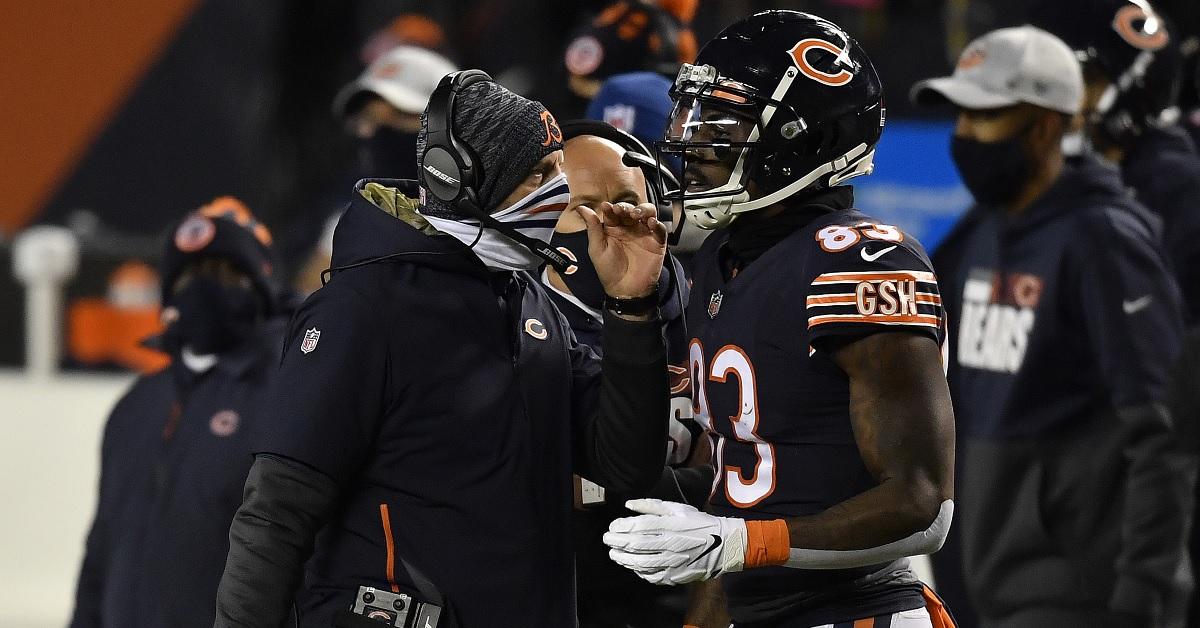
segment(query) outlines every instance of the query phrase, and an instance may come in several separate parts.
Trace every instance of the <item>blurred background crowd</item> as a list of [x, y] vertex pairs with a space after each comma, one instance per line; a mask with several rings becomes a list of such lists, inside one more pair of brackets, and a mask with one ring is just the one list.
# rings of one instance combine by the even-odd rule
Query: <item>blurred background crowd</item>
[[[1042, 0], [348, 0], [337, 2], [314, 0], [125, 0], [108, 4], [67, 0], [47, 3], [3, 3], [0, 13], [0, 259], [14, 261], [0, 276], [0, 368], [24, 366], [32, 319], [26, 315], [38, 259], [21, 260], [19, 240], [32, 226], [55, 225], [78, 253], [78, 263], [62, 271], [61, 353], [53, 366], [71, 372], [154, 372], [168, 359], [140, 342], [161, 330], [159, 276], [167, 233], [188, 212], [234, 197], [273, 246], [269, 273], [293, 303], [318, 287], [332, 247], [332, 223], [362, 175], [413, 177], [415, 141], [420, 112], [427, 94], [444, 74], [457, 68], [482, 68], [511, 90], [544, 103], [560, 121], [586, 117], [603, 120], [651, 142], [659, 136], [670, 105], [666, 90], [680, 63], [692, 60], [699, 45], [739, 18], [763, 9], [782, 8], [812, 12], [830, 19], [854, 34], [872, 58], [884, 83], [887, 125], [876, 156], [875, 175], [855, 181], [857, 206], [866, 213], [906, 228], [932, 251], [971, 203], [947, 151], [954, 111], [913, 107], [908, 89], [920, 79], [949, 73], [967, 42], [990, 30], [1026, 23]], [[1200, 1], [1160, 0], [1154, 4], [1181, 35], [1180, 122], [1196, 135], [1200, 125]], [[99, 404], [79, 410], [100, 424], [107, 407]], [[77, 561], [79, 536], [59, 540]], [[18, 416], [22, 404], [0, 406], [3, 420]], [[0, 462], [0, 469], [26, 475], [28, 470]], [[0, 503], [19, 504], [22, 500], [0, 492]], [[94, 488], [94, 476], [76, 482]], [[90, 514], [90, 503], [73, 510]]]
[[[435, 51], [457, 67], [480, 67], [517, 92], [544, 102], [560, 120], [581, 117], [603, 78], [628, 71], [672, 72], [702, 42], [739, 17], [766, 8], [804, 9], [829, 18], [854, 33], [872, 57], [884, 82], [889, 125], [880, 146], [875, 175], [861, 182], [858, 201], [863, 210], [907, 227], [933, 249], [956, 215], [970, 203], [944, 150], [949, 121], [949, 111], [914, 110], [905, 94], [915, 80], [947, 70], [969, 39], [994, 28], [1025, 22], [1033, 0], [722, 0], [659, 0], [636, 17], [614, 13], [606, 1], [480, 0], [439, 1], [361, 0], [344, 2], [199, 0], [164, 2], [128, 0], [113, 5], [72, 2], [3, 7], [0, 77], [5, 92], [0, 118], [4, 171], [0, 176], [0, 250], [7, 251], [20, 229], [42, 222], [65, 226], [77, 236], [83, 261], [68, 289], [67, 366], [152, 367], [156, 361], [129, 347], [155, 320], [154, 268], [165, 228], [185, 212], [224, 194], [239, 197], [274, 234], [279, 279], [293, 283], [369, 156], [371, 144], [414, 138], [372, 136], [372, 129], [350, 129], [333, 105], [339, 90], [395, 45], [412, 45]], [[0, 272], [0, 365], [19, 365], [23, 359], [23, 305], [18, 281]], [[1187, 0], [1167, 0], [1161, 9], [1182, 25], [1195, 24], [1200, 9]], [[1195, 108], [1195, 88], [1187, 81], [1181, 105]]]

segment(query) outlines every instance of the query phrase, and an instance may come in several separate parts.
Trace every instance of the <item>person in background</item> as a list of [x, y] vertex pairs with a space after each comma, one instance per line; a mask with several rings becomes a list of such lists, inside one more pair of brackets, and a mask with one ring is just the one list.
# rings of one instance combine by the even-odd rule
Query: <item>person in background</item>
[[1085, 90], [1082, 111], [1086, 136], [1094, 150], [1119, 166], [1125, 184], [1132, 187], [1140, 203], [1163, 218], [1165, 252], [1184, 296], [1185, 319], [1191, 324], [1200, 321], [1200, 155], [1188, 134], [1179, 123], [1177, 100], [1182, 82], [1178, 32], [1145, 0], [1061, 0], [1036, 6], [1030, 23], [1056, 35], [1071, 47], [1082, 62]]
[[1182, 59], [1181, 67], [1182, 83], [1179, 97], [1180, 117], [1180, 124], [1191, 136], [1194, 144], [1200, 147], [1200, 4], [1192, 0], [1155, 0], [1154, 7], [1158, 12], [1165, 15]]
[[345, 124], [347, 132], [357, 139], [358, 147], [358, 160], [355, 177], [415, 178], [416, 174], [415, 148], [421, 113], [441, 77], [457, 69], [452, 62], [432, 51], [414, 46], [397, 46], [380, 56], [355, 80], [341, 89], [333, 101], [333, 114]]
[[974, 218], [946, 244], [955, 254], [934, 260], [950, 325], [949, 380], [961, 437], [956, 491], [967, 587], [984, 628], [1028, 628], [1048, 626], [1140, 627], [1177, 625], [1191, 582], [1185, 547], [1193, 500], [1194, 457], [1182, 449], [1168, 403], [1168, 373], [1181, 342], [1182, 321], [1179, 292], [1159, 246], [1160, 221], [1127, 193], [1117, 171], [1088, 152], [1067, 161], [1061, 141], [1082, 107], [1085, 89], [1082, 71], [1071, 49], [1055, 36], [1031, 26], [995, 30], [967, 45], [952, 76], [921, 81], [911, 92], [917, 104], [953, 103], [959, 110], [950, 152], [966, 186], [975, 198]]
[[[603, 287], [587, 252], [588, 242], [586, 225], [573, 208], [605, 202], [640, 204], [662, 200], [658, 178], [652, 171], [657, 167], [649, 150], [632, 136], [598, 121], [580, 120], [563, 122], [564, 150], [564, 172], [571, 186], [571, 198], [566, 211], [559, 217], [550, 243], [574, 262], [563, 274], [547, 264], [541, 274], [542, 285], [564, 316], [578, 339], [602, 355]], [[607, 628], [613, 626], [678, 628], [683, 616], [683, 601], [661, 588], [652, 586], [610, 561], [601, 538], [612, 519], [629, 513], [623, 506], [626, 497], [577, 476], [579, 499], [572, 519], [575, 539], [580, 628]], [[701, 505], [711, 485], [713, 472], [708, 462], [709, 453], [692, 414], [687, 377], [687, 337], [683, 317], [689, 290], [680, 264], [668, 253], [659, 280], [660, 307], [667, 344], [667, 356], [672, 396], [665, 464], [659, 483], [649, 493], [653, 497]], [[647, 168], [628, 165], [622, 160], [630, 151], [643, 158]]]
[[169, 364], [170, 358], [161, 352], [142, 345], [143, 340], [162, 332], [160, 288], [161, 280], [156, 270], [140, 260], [130, 260], [122, 263], [110, 275], [105, 297], [83, 297], [73, 301], [68, 312], [67, 329], [68, 349], [73, 359], [93, 367], [100, 365], [133, 370], [146, 375], [160, 371]]
[[[1188, 85], [1181, 71], [1184, 64], [1181, 45], [1189, 45], [1180, 30], [1146, 0], [1065, 0], [1037, 6], [1030, 21], [1065, 40], [1082, 62], [1085, 84], [1083, 112], [1086, 136], [1097, 152], [1119, 166], [1124, 183], [1132, 188], [1138, 200], [1162, 219], [1165, 253], [1183, 296], [1185, 323], [1188, 328], [1181, 362], [1173, 373], [1171, 408], [1179, 419], [1178, 434], [1196, 447], [1200, 414], [1200, 244], [1200, 157], [1179, 113], [1177, 95]], [[1191, 538], [1191, 564], [1200, 559], [1200, 530], [1193, 524]], [[1191, 606], [1194, 613], [1200, 612], [1200, 595], [1193, 591]]]
[[165, 329], [156, 346], [172, 357], [169, 367], [139, 378], [114, 407], [104, 430], [98, 503], [80, 572], [71, 626], [75, 628], [171, 627], [212, 627], [216, 592], [228, 546], [228, 530], [252, 461], [250, 438], [262, 416], [262, 392], [280, 352], [281, 324], [271, 317], [275, 309], [269, 234], [238, 200], [225, 196], [182, 219], [170, 233], [161, 267]]
[[670, 2], [667, 9], [652, 0], [619, 0], [609, 4], [593, 19], [577, 31], [565, 50], [564, 61], [568, 76], [568, 90], [577, 97], [578, 111], [582, 112], [585, 103], [597, 95], [604, 80], [616, 74], [637, 71], [652, 71], [672, 77], [681, 63], [690, 62], [696, 55], [696, 42], [689, 26], [696, 2]]
[[587, 108], [585, 118], [602, 121], [635, 137], [646, 146], [651, 146], [663, 137], [672, 103], [668, 93], [671, 87], [671, 81], [662, 75], [654, 72], [640, 71], [613, 75], [604, 81]]
[[448, 54], [446, 49], [447, 41], [444, 31], [437, 21], [427, 15], [416, 13], [404, 13], [392, 19], [385, 27], [375, 31], [367, 39], [360, 50], [360, 58], [363, 64], [368, 66], [392, 50], [400, 46], [419, 47], [444, 55]]
[[[586, 109], [587, 119], [602, 121], [620, 130], [631, 134], [649, 148], [663, 138], [672, 105], [670, 95], [671, 81], [660, 74], [644, 71], [618, 74], [606, 79]], [[671, 247], [672, 254], [680, 263], [685, 273], [690, 277], [690, 260], [708, 233], [687, 221], [681, 219], [681, 211], [676, 206], [672, 211], [680, 215], [674, 220]], [[667, 157], [664, 162], [674, 178], [679, 178], [679, 161], [672, 157]], [[649, 173], [650, 178], [656, 178], [657, 174]]]

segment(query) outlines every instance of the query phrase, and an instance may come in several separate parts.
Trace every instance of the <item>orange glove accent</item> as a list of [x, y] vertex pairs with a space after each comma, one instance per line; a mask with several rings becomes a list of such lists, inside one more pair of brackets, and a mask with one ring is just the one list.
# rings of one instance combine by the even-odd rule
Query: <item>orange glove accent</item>
[[785, 521], [781, 519], [763, 521], [746, 521], [747, 542], [744, 559], [744, 569], [750, 568], [785, 564], [788, 560], [790, 548], [790, 535]]

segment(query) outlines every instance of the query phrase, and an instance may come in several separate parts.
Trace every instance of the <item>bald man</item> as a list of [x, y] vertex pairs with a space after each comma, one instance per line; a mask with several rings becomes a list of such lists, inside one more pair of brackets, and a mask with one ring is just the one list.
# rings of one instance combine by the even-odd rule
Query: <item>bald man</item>
[[[564, 145], [564, 172], [567, 176], [571, 192], [570, 203], [557, 222], [551, 244], [577, 263], [562, 275], [548, 265], [543, 272], [543, 283], [549, 287], [579, 340], [600, 352], [601, 313], [604, 295], [599, 279], [587, 253], [587, 236], [584, 223], [573, 210], [580, 205], [593, 207], [602, 202], [639, 204], [648, 202], [646, 179], [640, 168], [625, 166], [622, 161], [626, 149], [611, 140], [591, 135], [582, 135], [568, 139]], [[677, 307], [679, 299], [673, 288], [659, 293], [669, 302], [664, 304], [664, 321], [668, 320], [667, 309], [672, 301]]]
[[[580, 205], [593, 207], [602, 202], [640, 204], [649, 201], [646, 177], [640, 168], [623, 165], [626, 148], [612, 140], [592, 135], [571, 136], [571, 123], [562, 124], [567, 139], [564, 145], [564, 167], [571, 190], [571, 202], [557, 222], [551, 243], [576, 263], [562, 275], [547, 265], [540, 278], [579, 340], [600, 353], [601, 311], [604, 294], [587, 252], [585, 224], [571, 210]], [[584, 479], [577, 480], [575, 523], [580, 628], [627, 626], [638, 628], [678, 627], [682, 620], [682, 600], [674, 604], [671, 595], [680, 595], [669, 588], [650, 585], [609, 560], [601, 537], [612, 519], [630, 514], [622, 505], [629, 495], [616, 495]], [[672, 413], [663, 475], [651, 496], [702, 504], [711, 485], [712, 471], [707, 463], [708, 449], [697, 436], [701, 433], [692, 416], [686, 365], [686, 336], [682, 314], [688, 291], [681, 265], [668, 254], [660, 280], [661, 310], [667, 342], [673, 396]], [[676, 267], [673, 274], [666, 269], [668, 263]]]

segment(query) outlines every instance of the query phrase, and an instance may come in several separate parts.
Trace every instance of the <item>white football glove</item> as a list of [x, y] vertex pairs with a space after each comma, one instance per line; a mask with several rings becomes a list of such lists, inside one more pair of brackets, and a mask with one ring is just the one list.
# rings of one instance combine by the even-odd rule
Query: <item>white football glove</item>
[[747, 540], [746, 525], [743, 519], [719, 517], [702, 512], [689, 505], [655, 499], [638, 499], [626, 501], [626, 507], [643, 515], [617, 519], [612, 522], [602, 540], [612, 548], [609, 553], [611, 559], [634, 572], [643, 579], [655, 584], [675, 585], [712, 578], [722, 573], [742, 571]]

